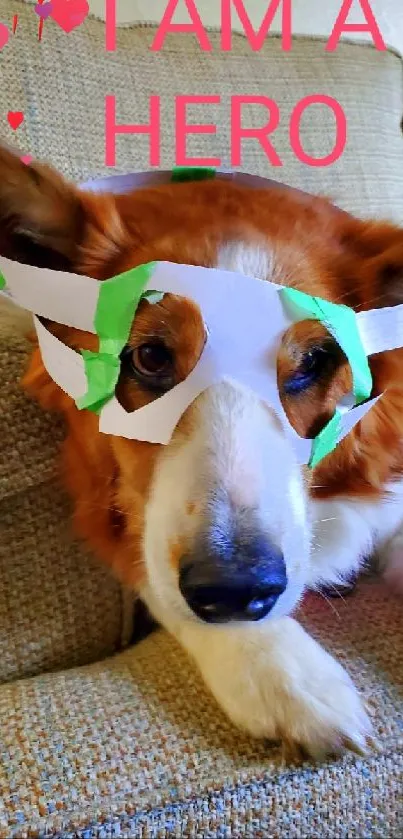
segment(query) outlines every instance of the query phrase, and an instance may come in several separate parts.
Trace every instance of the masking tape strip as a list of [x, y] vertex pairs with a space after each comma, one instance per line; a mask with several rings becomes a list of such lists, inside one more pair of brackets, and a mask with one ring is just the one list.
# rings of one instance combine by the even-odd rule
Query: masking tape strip
[[95, 353], [90, 351], [82, 351], [88, 384], [88, 389], [85, 395], [75, 402], [79, 409], [87, 408], [97, 413], [114, 395], [120, 372], [120, 355], [129, 337], [131, 326], [143, 292], [155, 268], [155, 263], [147, 263], [99, 284], [99, 293], [94, 322], [96, 332], [99, 338], [99, 351]]
[[340, 437], [342, 429], [341, 422], [342, 416], [337, 408], [335, 414], [313, 441], [311, 457], [308, 466], [313, 469], [329, 454], [335, 449]]
[[210, 167], [183, 167], [179, 166], [173, 168], [171, 178], [172, 182], [182, 182], [206, 180], [215, 178], [217, 173], [217, 169]]
[[308, 466], [313, 469], [347, 436], [358, 422], [376, 405], [382, 394], [380, 394], [372, 399], [344, 413], [337, 409], [333, 417], [317, 436], [314, 441], [312, 454]]

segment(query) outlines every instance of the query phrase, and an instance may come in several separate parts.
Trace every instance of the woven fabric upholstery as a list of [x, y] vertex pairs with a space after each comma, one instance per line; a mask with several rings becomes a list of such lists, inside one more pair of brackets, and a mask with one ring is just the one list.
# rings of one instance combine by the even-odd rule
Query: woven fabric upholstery
[[90, 662], [119, 650], [125, 638], [133, 605], [110, 574], [72, 539], [70, 524], [70, 506], [60, 487], [57, 472], [57, 452], [64, 433], [62, 425], [55, 417], [46, 414], [23, 394], [18, 382], [28, 359], [29, 344], [16, 333], [0, 302], [0, 435], [1, 445], [0, 468], [0, 682], [31, 675], [47, 670]]
[[252, 837], [291, 839], [359, 839], [400, 837], [403, 824], [403, 725], [402, 702], [403, 680], [403, 626], [401, 604], [377, 584], [366, 582], [348, 601], [336, 603], [337, 615], [326, 602], [315, 597], [303, 608], [303, 622], [347, 667], [370, 705], [380, 740], [380, 752], [366, 759], [349, 757], [317, 766], [307, 764], [299, 768], [282, 765], [279, 748], [243, 736], [230, 724], [207, 693], [191, 661], [166, 633], [159, 631], [129, 651], [99, 664], [4, 686], [0, 692], [0, 716], [4, 720], [0, 788], [4, 804], [0, 814], [0, 835], [12, 839], [30, 836], [94, 837], [196, 837], [200, 839]]
[[[28, 349], [0, 317], [0, 678], [9, 682], [0, 687], [0, 839], [53, 836], [82, 839], [113, 837], [189, 837], [235, 839], [246, 837], [357, 839], [401, 836], [403, 828], [402, 605], [380, 586], [366, 581], [350, 599], [332, 606], [315, 597], [304, 606], [301, 617], [314, 636], [343, 661], [372, 707], [381, 752], [366, 759], [350, 757], [320, 765], [283, 766], [277, 746], [251, 740], [234, 729], [207, 693], [191, 661], [167, 634], [159, 630], [135, 647], [106, 660], [88, 664], [118, 650], [129, 629], [131, 611], [119, 586], [70, 536], [68, 506], [55, 477], [55, 456], [64, 428], [55, 418], [43, 414], [21, 394], [17, 383]], [[234, 54], [224, 56], [217, 50], [218, 34], [213, 35], [214, 53], [200, 53], [191, 37], [171, 37], [160, 55], [148, 52], [155, 28], [140, 27], [119, 31], [117, 53], [104, 55], [104, 26], [93, 19], [68, 36], [48, 19], [41, 44], [37, 40], [37, 18], [32, 9], [15, 0], [12, 11], [19, 14], [19, 31], [0, 55], [0, 111], [24, 110], [25, 121], [16, 134], [6, 127], [6, 139], [54, 165], [76, 181], [104, 173], [104, 95], [116, 94], [118, 122], [148, 122], [148, 96], [161, 94], [163, 137], [162, 167], [173, 165], [173, 118], [175, 94], [221, 94], [221, 107], [191, 109], [191, 121], [209, 122], [213, 113], [218, 124], [217, 136], [189, 138], [189, 154], [221, 155], [223, 164], [229, 163], [229, 99], [232, 94], [272, 96], [281, 108], [281, 125], [272, 140], [285, 165], [273, 170], [255, 141], [244, 143], [243, 168], [315, 192], [326, 192], [350, 211], [403, 219], [403, 175], [400, 124], [402, 105], [402, 68], [398, 56], [344, 43], [335, 54], [325, 54], [323, 42], [296, 38], [293, 53], [282, 55], [278, 38], [270, 38], [261, 54], [252, 53], [244, 38], [234, 37]], [[347, 113], [349, 128], [348, 148], [340, 162], [329, 169], [304, 167], [289, 148], [288, 125], [290, 112], [299, 98], [320, 91], [339, 99]], [[319, 156], [331, 148], [333, 122], [327, 113], [315, 108], [304, 118], [302, 136], [306, 151]], [[148, 168], [148, 140], [131, 136], [117, 138], [117, 172]], [[244, 112], [249, 124], [261, 125], [266, 115], [250, 108]], [[0, 21], [10, 21], [10, 0], [0, 0]], [[43, 670], [65, 669], [24, 679]]]

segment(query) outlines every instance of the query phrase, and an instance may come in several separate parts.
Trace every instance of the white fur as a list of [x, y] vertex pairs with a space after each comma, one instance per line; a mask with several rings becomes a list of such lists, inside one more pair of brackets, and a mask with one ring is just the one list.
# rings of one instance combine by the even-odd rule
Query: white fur
[[[386, 486], [385, 499], [378, 501], [362, 501], [358, 499], [340, 499], [311, 502], [310, 509], [313, 540], [310, 569], [307, 585], [313, 586], [323, 582], [333, 584], [339, 583], [352, 572], [357, 573], [361, 567], [376, 552], [382, 554], [385, 573], [388, 565], [386, 557], [387, 550], [392, 550], [391, 537], [396, 548], [400, 536], [393, 537], [399, 530], [403, 517], [403, 481]], [[403, 581], [403, 546], [400, 554], [402, 558], [400, 572]]]
[[205, 680], [216, 699], [234, 723], [254, 736], [272, 739], [282, 739], [287, 743], [297, 744], [314, 757], [321, 757], [329, 750], [340, 751], [348, 744], [365, 753], [371, 725], [352, 683], [343, 667], [312, 639], [294, 619], [286, 617], [276, 621], [214, 628], [203, 625], [182, 626], [179, 639], [188, 651], [196, 660]]
[[[283, 551], [290, 584], [271, 613], [272, 618], [289, 613], [301, 595], [306, 577], [310, 539], [303, 483], [293, 452], [275, 419], [257, 397], [241, 387], [227, 382], [211, 388], [199, 397], [191, 408], [194, 431], [190, 436], [177, 432], [175, 440], [160, 456], [155, 472], [151, 495], [147, 507], [145, 537], [145, 553], [148, 575], [155, 597], [162, 608], [186, 619], [197, 620], [179, 593], [176, 573], [169, 561], [170, 546], [181, 543], [184, 553], [201, 527], [206, 506], [218, 487], [230, 498], [235, 507], [253, 509], [264, 531]], [[197, 512], [190, 517], [186, 510], [188, 502], [194, 504]]]
[[[365, 752], [371, 727], [352, 682], [342, 667], [305, 633], [289, 615], [298, 600], [305, 585], [315, 586], [320, 582], [336, 583], [361, 565], [362, 561], [397, 529], [402, 518], [403, 483], [390, 488], [390, 498], [376, 504], [350, 500], [308, 503], [300, 467], [274, 415], [249, 391], [229, 381], [208, 389], [191, 407], [185, 434], [179, 426], [173, 442], [160, 456], [146, 513], [145, 554], [149, 582], [142, 593], [155, 617], [173, 633], [195, 659], [210, 690], [234, 723], [252, 734], [301, 744], [313, 757], [348, 745]], [[170, 547], [179, 545], [184, 554], [203, 525], [208, 500], [219, 486], [239, 509], [246, 507], [256, 510], [261, 527], [283, 551], [290, 584], [267, 619], [259, 623], [208, 625], [197, 619], [182, 597], [178, 585], [178, 572], [170, 562]], [[260, 246], [231, 242], [220, 251], [218, 266], [265, 278], [275, 273], [272, 254]], [[195, 511], [190, 517], [186, 510], [190, 502]]]
[[[402, 516], [399, 516], [398, 526], [387, 532], [376, 546], [376, 557], [379, 570], [381, 571], [391, 591], [403, 596], [403, 527]], [[401, 499], [403, 495], [403, 481], [398, 484]], [[402, 509], [403, 507], [403, 498], [402, 500]]]

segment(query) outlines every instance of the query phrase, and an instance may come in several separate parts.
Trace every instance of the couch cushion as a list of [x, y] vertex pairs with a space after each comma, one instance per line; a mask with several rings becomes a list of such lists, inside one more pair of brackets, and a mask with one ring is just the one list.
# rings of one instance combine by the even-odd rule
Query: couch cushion
[[32, 344], [20, 331], [20, 324], [15, 324], [20, 312], [15, 307], [10, 305], [7, 298], [0, 293], [0, 435], [2, 456], [0, 458], [0, 499], [34, 486], [55, 476], [57, 468], [56, 454], [64, 435], [63, 424], [58, 417], [39, 410], [37, 404], [23, 393], [20, 384], [20, 379], [27, 365]]
[[0, 296], [0, 434], [1, 446], [0, 469], [0, 681], [15, 679], [52, 669], [87, 663], [117, 651], [129, 640], [133, 610], [133, 594], [126, 594], [107, 570], [74, 541], [70, 527], [71, 509], [57, 478], [58, 449], [63, 436], [63, 427], [56, 417], [45, 413], [23, 393], [18, 381], [28, 359], [29, 344], [17, 331], [4, 299]]
[[[15, 37], [1, 55], [3, 83], [0, 92], [1, 112], [23, 110], [26, 118], [17, 135], [21, 148], [51, 162], [76, 181], [104, 173], [104, 99], [106, 94], [116, 95], [118, 123], [149, 123], [149, 95], [161, 95], [163, 135], [161, 167], [171, 167], [174, 162], [174, 101], [177, 94], [221, 95], [222, 105], [190, 108], [189, 120], [193, 122], [217, 122], [217, 135], [189, 137], [189, 155], [218, 155], [225, 166], [230, 160], [229, 99], [234, 94], [269, 96], [278, 102], [282, 119], [273, 141], [284, 167], [272, 168], [256, 141], [244, 141], [243, 169], [282, 180], [312, 192], [326, 192], [348, 210], [361, 214], [377, 214], [403, 220], [403, 181], [401, 121], [402, 111], [402, 67], [400, 58], [392, 52], [379, 53], [370, 46], [342, 43], [335, 53], [325, 53], [325, 41], [295, 38], [292, 52], [283, 54], [279, 37], [268, 38], [262, 53], [253, 52], [244, 36], [235, 35], [233, 53], [222, 53], [219, 49], [220, 38], [217, 33], [210, 35], [215, 49], [210, 53], [199, 51], [192, 36], [170, 36], [163, 51], [156, 53], [149, 51], [156, 27], [136, 27], [118, 30], [118, 50], [114, 53], [105, 53], [105, 26], [93, 18], [68, 36], [51, 21], [45, 23], [45, 34], [40, 44], [37, 39], [37, 16], [24, 3], [19, 9], [19, 26], [25, 37]], [[289, 116], [300, 98], [320, 91], [340, 100], [348, 119], [348, 147], [339, 162], [327, 168], [310, 167], [298, 161], [289, 147]], [[307, 111], [301, 126], [305, 151], [317, 156], [328, 153], [333, 143], [334, 119], [328, 110], [318, 106]], [[149, 148], [147, 136], [126, 136], [117, 138], [117, 172], [148, 168]], [[245, 107], [245, 124], [260, 126], [268, 119], [259, 107]], [[0, 0], [0, 21], [9, 19], [9, 0]], [[9, 140], [15, 142], [16, 134], [7, 128]]]
[[403, 639], [402, 604], [379, 585], [368, 580], [346, 601], [338, 601], [333, 610], [326, 601], [313, 596], [302, 610], [306, 627], [345, 663], [370, 706], [380, 741], [380, 752], [365, 759], [350, 756], [321, 765], [283, 766], [279, 748], [244, 736], [231, 726], [208, 694], [190, 660], [166, 633], [159, 630], [133, 649], [101, 663], [0, 688], [0, 716], [2, 720], [0, 787], [0, 831], [10, 839], [29, 836], [98, 837], [184, 837], [318, 837], [322, 839], [399, 836], [403, 823]]

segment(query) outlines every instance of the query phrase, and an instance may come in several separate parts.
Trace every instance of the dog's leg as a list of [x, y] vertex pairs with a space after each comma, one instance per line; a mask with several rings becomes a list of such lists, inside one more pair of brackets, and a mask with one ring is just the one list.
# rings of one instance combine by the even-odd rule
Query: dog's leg
[[359, 499], [337, 499], [312, 502], [311, 513], [313, 536], [313, 545], [308, 582], [309, 587], [326, 585], [335, 586], [357, 575], [362, 565], [376, 553], [376, 564], [387, 580], [395, 589], [403, 592], [403, 481], [387, 487], [388, 492], [384, 499], [373, 501], [363, 501]]
[[296, 621], [289, 617], [255, 623], [215, 626], [192, 620], [177, 620], [175, 616], [164, 614], [146, 597], [155, 615], [176, 637], [196, 662], [208, 687], [229, 718], [239, 727], [253, 736], [283, 741], [288, 747], [299, 747], [314, 758], [351, 748], [359, 752], [365, 752], [370, 741], [371, 725], [353, 683], [344, 668], [306, 633]]
[[361, 566], [371, 555], [374, 548], [377, 513], [375, 504], [341, 500], [316, 501], [312, 502], [312, 550], [308, 585], [313, 588], [325, 584], [337, 586], [346, 582], [353, 576], [358, 574]]

